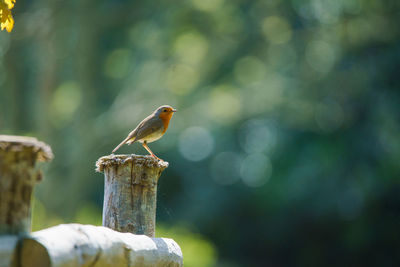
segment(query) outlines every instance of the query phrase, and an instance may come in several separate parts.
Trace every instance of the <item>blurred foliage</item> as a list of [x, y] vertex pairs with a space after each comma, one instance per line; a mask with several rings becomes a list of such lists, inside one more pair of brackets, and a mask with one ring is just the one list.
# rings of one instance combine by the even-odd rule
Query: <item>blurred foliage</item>
[[[18, 2], [14, 12], [17, 23], [12, 34], [0, 34], [0, 129], [3, 134], [33, 135], [51, 144], [55, 154], [54, 162], [45, 165], [45, 179], [37, 188], [33, 221], [38, 228], [63, 222], [100, 223], [103, 193], [102, 175], [94, 173], [94, 162], [101, 156], [109, 153], [137, 123], [161, 104], [170, 104], [178, 109], [164, 138], [150, 145], [151, 150], [171, 164], [160, 179], [157, 218], [161, 235], [178, 240], [185, 253], [185, 266], [394, 266], [400, 265], [399, 247], [400, 201], [400, 100], [399, 93], [400, 45], [400, 2], [396, 0], [268, 0], [227, 0], [150, 1], [39, 0]], [[138, 144], [121, 148], [121, 153], [147, 153]]]
[[164, 237], [168, 236], [173, 238], [180, 246], [182, 250], [184, 257], [184, 266], [202, 267], [206, 267], [215, 266], [216, 262], [216, 250], [214, 246], [207, 240], [201, 235], [197, 233], [193, 233], [189, 228], [183, 225], [175, 225], [171, 227], [163, 226], [165, 225], [157, 225], [156, 237]]
[[53, 226], [60, 224], [64, 222], [63, 219], [54, 214], [48, 212], [43, 204], [38, 199], [34, 199], [32, 202], [32, 231], [36, 231]]

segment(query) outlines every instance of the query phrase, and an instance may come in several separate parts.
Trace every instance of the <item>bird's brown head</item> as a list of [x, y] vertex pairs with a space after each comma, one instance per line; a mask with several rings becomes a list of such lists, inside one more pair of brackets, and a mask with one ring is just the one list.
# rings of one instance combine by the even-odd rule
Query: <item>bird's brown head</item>
[[173, 113], [177, 111], [177, 110], [168, 105], [162, 105], [164, 106], [160, 106], [155, 112], [155, 115], [159, 117], [164, 123], [168, 125], [169, 121], [172, 117]]

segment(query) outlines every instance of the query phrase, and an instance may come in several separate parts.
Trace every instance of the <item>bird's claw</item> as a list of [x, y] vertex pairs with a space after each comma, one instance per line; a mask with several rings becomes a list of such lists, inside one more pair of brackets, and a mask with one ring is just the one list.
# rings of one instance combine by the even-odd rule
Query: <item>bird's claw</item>
[[152, 154], [151, 156], [158, 160], [158, 161], [162, 161], [162, 162], [164, 161], [156, 156], [157, 155]]

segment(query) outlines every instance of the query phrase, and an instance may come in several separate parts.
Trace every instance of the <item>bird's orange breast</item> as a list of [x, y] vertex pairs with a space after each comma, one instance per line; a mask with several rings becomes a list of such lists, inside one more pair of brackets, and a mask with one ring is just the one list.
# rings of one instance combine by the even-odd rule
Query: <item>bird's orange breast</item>
[[172, 117], [173, 113], [172, 112], [169, 112], [165, 113], [161, 113], [159, 116], [160, 119], [162, 120], [164, 128], [162, 133], [163, 135], [166, 131], [169, 125], [170, 120]]

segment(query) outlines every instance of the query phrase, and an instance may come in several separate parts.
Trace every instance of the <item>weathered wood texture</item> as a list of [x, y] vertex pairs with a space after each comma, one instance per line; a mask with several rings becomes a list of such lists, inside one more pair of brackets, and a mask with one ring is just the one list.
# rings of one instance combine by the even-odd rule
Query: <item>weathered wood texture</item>
[[41, 180], [41, 172], [35, 166], [37, 161], [48, 161], [52, 159], [53, 155], [50, 147], [44, 143], [39, 141], [35, 138], [29, 137], [12, 136], [0, 135], [0, 234], [12, 234], [29, 233], [31, 229], [31, 221], [30, 217], [31, 209], [30, 205], [33, 188], [36, 183]]
[[156, 198], [158, 180], [163, 170], [168, 167], [168, 163], [163, 161], [159, 161], [150, 156], [132, 155], [111, 155], [100, 158], [96, 163], [96, 170], [100, 172], [104, 172], [105, 178], [104, 194], [103, 217], [103, 226], [109, 227], [114, 230], [122, 232], [129, 232], [135, 234], [143, 234], [151, 237], [155, 237]]
[[74, 224], [63, 224], [33, 233], [32, 235], [23, 239], [20, 254], [22, 267], [40, 266], [43, 267], [76, 267], [82, 266], [103, 267], [162, 267], [178, 267], [183, 266], [183, 259], [181, 250], [177, 243], [171, 239], [163, 238], [152, 238], [142, 235], [134, 235], [130, 233], [122, 233], [114, 231], [106, 227], [98, 226]]
[[15, 264], [16, 250], [18, 240], [18, 236], [12, 235], [0, 235], [0, 267], [6, 267], [15, 266], [12, 264]]

